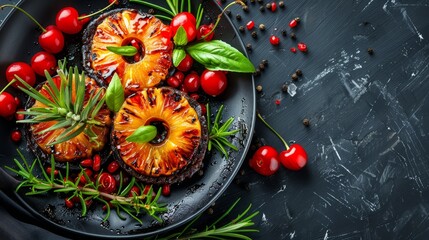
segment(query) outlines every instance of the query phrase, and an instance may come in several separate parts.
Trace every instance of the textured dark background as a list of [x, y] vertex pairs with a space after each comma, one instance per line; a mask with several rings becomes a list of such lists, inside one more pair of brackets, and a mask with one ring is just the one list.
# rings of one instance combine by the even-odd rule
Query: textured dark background
[[[256, 239], [426, 239], [429, 232], [429, 160], [427, 147], [429, 143], [429, 1], [403, 0], [353, 0], [345, 1], [287, 0], [285, 9], [278, 8], [276, 12], [260, 12], [258, 3], [253, 4], [248, 0], [249, 12], [245, 13], [238, 7], [231, 8], [233, 22], [238, 27], [253, 19], [257, 26], [262, 22], [266, 27], [265, 33], [255, 29], [258, 35], [257, 39], [252, 38], [250, 32], [246, 30], [241, 36], [245, 44], [250, 43], [253, 50], [248, 54], [256, 66], [264, 58], [270, 63], [261, 76], [255, 78], [255, 84], [263, 86], [263, 91], [257, 95], [257, 109], [287, 140], [297, 141], [305, 147], [309, 155], [308, 168], [299, 172], [292, 172], [282, 168], [275, 176], [263, 177], [255, 173], [245, 163], [237, 180], [216, 203], [213, 215], [207, 214], [203, 220], [208, 221], [212, 220], [236, 199], [241, 197], [236, 213], [253, 203], [252, 209], [260, 211], [255, 221], [260, 232], [250, 236]], [[43, 239], [59, 237], [33, 225], [37, 223], [23, 225], [22, 215], [8, 207], [6, 196], [0, 195], [4, 207], [0, 207], [0, 233], [3, 239]], [[258, 121], [253, 140], [282, 149], [281, 142]], [[303, 71], [303, 77], [294, 83], [298, 88], [294, 98], [281, 91], [281, 86], [292, 82], [290, 75], [298, 68]], [[291, 40], [288, 22], [295, 17], [300, 17], [302, 21], [296, 31], [297, 41]], [[309, 46], [308, 54], [290, 53], [289, 48], [295, 46], [301, 40]], [[279, 36], [282, 43], [277, 47], [271, 46], [268, 39], [272, 33]], [[311, 127], [306, 127], [301, 123], [304, 118], [310, 119]], [[2, 10], [0, 14], [0, 19], [4, 18], [8, 10]], [[374, 48], [374, 56], [367, 53], [367, 48]], [[283, 29], [289, 33], [287, 37], [280, 36]], [[236, 21], [236, 14], [241, 14], [242, 21]], [[0, 3], [14, 3], [10, 1], [0, 0]]]

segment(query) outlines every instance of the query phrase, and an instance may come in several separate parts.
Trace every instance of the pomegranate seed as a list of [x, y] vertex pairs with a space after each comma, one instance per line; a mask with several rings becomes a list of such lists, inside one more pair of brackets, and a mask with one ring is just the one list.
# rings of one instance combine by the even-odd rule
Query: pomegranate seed
[[[52, 168], [50, 167], [48, 167], [46, 168], [46, 172], [49, 176], [51, 174], [52, 170]], [[54, 176], [56, 176], [60, 173], [59, 172], [56, 168], [54, 171]]]
[[294, 18], [294, 19], [290, 21], [289, 26], [291, 28], [295, 28], [298, 24], [300, 22], [300, 18], [298, 17], [296, 18]]
[[119, 165], [117, 161], [114, 161], [110, 163], [109, 164], [107, 168], [107, 170], [109, 173], [113, 173], [115, 172], [119, 169]]
[[110, 5], [111, 3], [115, 2], [115, 5], [118, 5], [119, 3], [119, 1], [117, 0], [110, 0], [108, 1]]
[[69, 200], [71, 199], [65, 198], [67, 199], [64, 199], [66, 207], [70, 209], [74, 207], [74, 205], [73, 201]]
[[274, 35], [273, 34], [270, 38], [270, 43], [273, 45], [279, 45], [280, 41], [280, 38]]
[[146, 195], [147, 195], [151, 187], [151, 185], [146, 185], [143, 191], [143, 194]]
[[133, 192], [136, 196], [140, 195], [140, 190], [137, 186], [133, 186], [130, 191], [128, 195], [129, 197], [133, 197]]
[[86, 200], [85, 203], [87, 207], [91, 206], [93, 202], [90, 198], [89, 200]]
[[21, 132], [18, 130], [13, 130], [11, 133], [11, 137], [12, 141], [16, 143], [20, 141], [22, 136]]
[[[15, 113], [15, 118], [17, 121], [20, 120], [24, 120], [25, 116], [24, 114], [19, 113]], [[26, 111], [23, 109], [18, 109], [17, 112]]]
[[278, 99], [276, 99], [275, 102], [276, 105], [280, 105], [281, 101]]
[[169, 196], [171, 193], [170, 188], [170, 184], [164, 184], [162, 187], [162, 195], [165, 196]]
[[93, 165], [92, 167], [94, 171], [99, 171], [101, 167], [101, 158], [99, 154], [95, 154], [93, 158]]
[[254, 21], [249, 21], [246, 25], [246, 27], [248, 30], [252, 30], [253, 29], [255, 25]]
[[81, 166], [86, 168], [88, 167], [92, 167], [93, 163], [92, 159], [85, 159], [84, 161], [83, 159], [80, 163]]
[[[91, 169], [87, 168], [84, 169], [84, 170], [86, 174], [90, 179], [93, 174], [93, 171]], [[82, 176], [80, 178], [80, 183], [85, 184], [87, 183], [87, 181], [83, 173]]]
[[206, 115], [207, 112], [206, 105], [202, 104], [200, 104], [201, 110], [202, 115]]
[[308, 50], [307, 45], [304, 43], [300, 42], [299, 44], [298, 42], [297, 48], [302, 52], [307, 52]]
[[102, 210], [105, 211], [107, 210], [107, 205], [111, 208], [113, 206], [110, 202], [107, 204], [103, 205]]
[[292, 53], [296, 53], [297, 51], [298, 50], [294, 47], [291, 47], [290, 50]]
[[277, 7], [277, 6], [276, 2], [272, 2], [271, 5], [271, 11], [274, 12], [276, 11]]

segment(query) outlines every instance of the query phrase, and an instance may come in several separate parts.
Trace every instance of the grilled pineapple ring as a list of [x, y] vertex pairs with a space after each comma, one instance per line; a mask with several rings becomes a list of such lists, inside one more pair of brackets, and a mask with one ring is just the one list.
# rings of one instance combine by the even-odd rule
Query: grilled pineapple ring
[[[107, 85], [116, 72], [121, 79], [126, 95], [128, 95], [148, 87], [153, 87], [166, 78], [169, 69], [172, 65], [171, 55], [173, 47], [171, 41], [167, 38], [163, 37], [161, 31], [165, 26], [161, 21], [152, 15], [146, 14], [134, 9], [118, 9], [105, 13], [91, 23], [85, 31], [83, 38], [83, 56], [84, 66], [89, 73], [94, 77]], [[137, 47], [138, 55], [133, 57], [126, 57], [112, 52], [107, 49], [108, 46], [114, 47], [131, 46]]]
[[[143, 182], [154, 184], [176, 183], [191, 176], [201, 168], [207, 145], [207, 129], [205, 117], [201, 115], [200, 105], [181, 91], [165, 87], [163, 88], [150, 88], [136, 93], [127, 98], [119, 112], [115, 115], [112, 133], [112, 147], [120, 163], [125, 170]], [[126, 138], [132, 134], [138, 127], [150, 124], [156, 126], [158, 130], [158, 136], [152, 141], [145, 143], [128, 142]]]

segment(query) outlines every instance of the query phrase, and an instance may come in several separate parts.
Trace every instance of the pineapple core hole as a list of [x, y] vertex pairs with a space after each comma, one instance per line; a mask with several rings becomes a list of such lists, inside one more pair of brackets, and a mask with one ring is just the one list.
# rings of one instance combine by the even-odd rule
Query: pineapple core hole
[[125, 62], [130, 63], [135, 63], [140, 61], [143, 59], [145, 51], [145, 47], [144, 45], [139, 39], [135, 38], [127, 38], [122, 42], [122, 46], [133, 46], [137, 49], [137, 53], [133, 56], [122, 56]]
[[150, 141], [150, 143], [155, 145], [159, 145], [163, 144], [168, 137], [169, 131], [168, 125], [164, 121], [156, 119], [157, 120], [152, 120], [147, 124], [150, 125], [155, 126], [157, 129], [157, 134], [155, 138]]

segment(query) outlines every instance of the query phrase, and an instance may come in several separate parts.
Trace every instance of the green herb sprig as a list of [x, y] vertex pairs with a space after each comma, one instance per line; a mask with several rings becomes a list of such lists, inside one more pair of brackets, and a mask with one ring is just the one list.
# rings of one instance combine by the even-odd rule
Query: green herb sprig
[[[117, 213], [120, 218], [124, 218], [120, 212], [124, 212], [137, 221], [142, 222], [138, 217], [139, 214], [146, 213], [161, 223], [162, 219], [157, 215], [167, 211], [165, 204], [157, 203], [161, 193], [162, 189], [159, 189], [154, 198], [152, 186], [146, 194], [136, 195], [133, 191], [133, 196], [129, 197], [130, 190], [134, 186], [138, 186], [143, 194], [144, 187], [136, 182], [134, 176], [126, 186], [122, 186], [123, 179], [121, 173], [120, 186], [116, 194], [112, 194], [104, 192], [98, 190], [100, 186], [99, 180], [91, 181], [89, 177], [82, 168], [75, 181], [69, 179], [70, 175], [70, 170], [67, 162], [64, 176], [61, 171], [55, 174], [55, 161], [53, 155], [51, 158], [51, 170], [50, 175], [46, 172], [40, 160], [36, 159], [30, 165], [22, 154], [18, 151], [21, 160], [13, 159], [18, 169], [16, 169], [6, 166], [6, 168], [24, 179], [17, 187], [16, 191], [25, 188], [30, 188], [26, 195], [37, 195], [46, 193], [52, 191], [58, 193], [64, 193], [69, 195], [68, 200], [77, 197], [80, 199], [81, 211], [81, 215], [84, 216], [87, 214], [87, 209], [86, 202], [92, 200], [98, 201], [102, 203], [106, 206], [106, 215], [104, 220], [108, 219], [111, 213], [111, 207], [115, 207]], [[36, 166], [41, 170], [41, 178], [35, 175]], [[80, 180], [83, 176], [86, 180], [86, 184], [81, 185]]]
[[36, 89], [17, 76], [16, 78], [24, 87], [20, 86], [19, 88], [30, 97], [47, 106], [42, 108], [36, 107], [32, 107], [24, 111], [19, 111], [18, 113], [31, 116], [31, 118], [16, 121], [19, 123], [27, 123], [34, 124], [52, 121], [57, 121], [57, 123], [39, 133], [43, 133], [62, 128], [66, 129], [57, 137], [55, 141], [49, 143], [49, 145], [53, 145], [67, 141], [75, 137], [84, 131], [92, 139], [98, 138], [90, 126], [94, 125], [101, 126], [105, 124], [94, 119], [106, 101], [103, 94], [104, 90], [100, 88], [96, 91], [92, 92], [86, 102], [84, 101], [85, 93], [85, 76], [84, 71], [80, 74], [77, 67], [71, 68], [67, 71], [65, 61], [59, 61], [58, 65], [59, 67], [58, 73], [61, 82], [59, 88], [54, 82], [50, 74], [45, 70], [47, 82], [42, 86], [49, 96], [47, 97], [43, 95]]
[[234, 121], [234, 117], [230, 117], [225, 123], [221, 124], [224, 105], [221, 105], [217, 112], [213, 123], [211, 123], [211, 113], [209, 104], [206, 105], [207, 113], [207, 120], [209, 132], [208, 150], [211, 151], [213, 146], [219, 151], [226, 157], [228, 157], [228, 153], [227, 149], [229, 148], [236, 151], [239, 149], [229, 141], [227, 137], [234, 136], [240, 129], [228, 130]]

